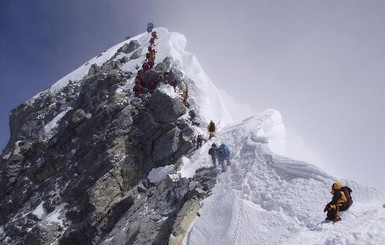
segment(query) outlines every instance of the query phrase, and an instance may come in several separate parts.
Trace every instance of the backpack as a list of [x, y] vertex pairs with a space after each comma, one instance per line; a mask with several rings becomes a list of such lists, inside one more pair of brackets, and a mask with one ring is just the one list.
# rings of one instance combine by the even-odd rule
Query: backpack
[[347, 199], [347, 202], [348, 206], [351, 206], [353, 202], [352, 197], [351, 199], [351, 194], [352, 190], [349, 187], [345, 186], [341, 188], [341, 191], [343, 191]]
[[215, 123], [210, 123], [209, 128], [208, 128], [210, 132], [214, 132], [215, 130]]
[[232, 156], [231, 155], [231, 152], [227, 146], [228, 145], [222, 144], [221, 143], [220, 149], [220, 153], [224, 154], [228, 157]]
[[210, 148], [208, 152], [209, 155], [216, 156], [217, 154], [217, 149], [215, 148]]

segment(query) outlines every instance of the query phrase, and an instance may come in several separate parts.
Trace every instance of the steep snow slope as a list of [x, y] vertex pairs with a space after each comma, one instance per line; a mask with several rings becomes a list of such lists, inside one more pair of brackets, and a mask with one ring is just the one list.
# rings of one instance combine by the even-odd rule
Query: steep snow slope
[[[190, 166], [208, 166], [212, 163], [207, 152], [213, 142], [219, 143], [224, 142], [229, 145], [232, 150], [232, 165], [230, 171], [221, 174], [212, 195], [203, 201], [200, 216], [196, 220], [185, 239], [185, 244], [191, 245], [202, 244], [332, 244], [385, 244], [385, 212], [380, 203], [385, 200], [385, 194], [374, 189], [346, 180], [341, 180], [353, 189], [354, 205], [347, 211], [342, 213], [342, 221], [334, 224], [330, 223], [326, 224], [320, 223], [325, 217], [323, 210], [325, 205], [331, 198], [329, 191], [332, 184], [336, 179], [314, 166], [304, 162], [296, 161], [273, 154], [266, 143], [268, 138], [270, 146], [276, 144], [278, 134], [284, 132], [273, 125], [280, 125], [272, 118], [277, 117], [277, 112], [270, 110], [260, 115], [249, 118], [237, 125], [227, 127], [220, 132], [217, 138], [206, 143], [191, 159]], [[273, 137], [266, 137], [264, 130], [270, 127], [274, 133]]]

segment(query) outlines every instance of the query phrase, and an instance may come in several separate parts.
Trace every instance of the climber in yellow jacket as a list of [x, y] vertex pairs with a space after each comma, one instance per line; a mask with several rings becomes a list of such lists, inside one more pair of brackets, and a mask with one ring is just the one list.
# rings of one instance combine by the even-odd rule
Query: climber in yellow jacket
[[352, 191], [349, 187], [345, 186], [343, 186], [340, 182], [336, 182], [332, 185], [332, 189], [331, 194], [333, 194], [333, 196], [332, 201], [328, 203], [325, 207], [324, 212], [327, 212], [327, 215], [326, 220], [335, 221], [340, 221], [341, 219], [338, 213], [340, 211], [344, 211], [348, 209], [352, 204], [353, 202], [351, 197], [351, 193]]
[[211, 120], [207, 127], [207, 129], [209, 133], [209, 138], [212, 139], [210, 138], [215, 137], [216, 128], [215, 123]]

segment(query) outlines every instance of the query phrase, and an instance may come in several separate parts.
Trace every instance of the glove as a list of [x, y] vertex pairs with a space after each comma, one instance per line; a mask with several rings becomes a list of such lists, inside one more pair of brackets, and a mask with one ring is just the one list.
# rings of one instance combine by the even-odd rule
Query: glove
[[326, 205], [324, 209], [324, 212], [328, 211], [330, 207], [329, 205]]

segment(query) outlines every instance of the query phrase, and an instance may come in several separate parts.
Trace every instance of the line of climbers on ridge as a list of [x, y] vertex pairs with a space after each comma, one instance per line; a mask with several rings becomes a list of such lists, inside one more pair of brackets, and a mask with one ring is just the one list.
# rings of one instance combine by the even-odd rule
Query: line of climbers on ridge
[[[215, 123], [211, 120], [207, 127], [207, 129], [209, 133], [209, 139], [215, 137], [216, 127]], [[200, 124], [196, 122], [196, 115], [194, 110], [190, 110], [189, 113], [190, 118], [189, 118], [193, 125], [199, 126]], [[196, 138], [197, 145], [197, 149], [199, 149], [202, 145], [204, 140], [205, 143], [206, 141], [201, 134], [199, 134], [196, 136], [197, 140]]]
[[215, 168], [217, 167], [217, 160], [222, 169], [222, 172], [226, 172], [227, 170], [227, 166], [231, 166], [231, 160], [230, 162], [231, 152], [227, 145], [223, 143], [218, 147], [217, 146], [214, 142], [208, 152], [212, 159], [214, 169]]
[[[227, 171], [227, 166], [231, 166], [230, 156], [231, 158], [231, 152], [229, 148], [226, 144], [222, 142], [218, 148], [216, 143], [212, 143], [211, 147], [208, 152], [212, 159], [214, 169], [215, 168], [217, 167], [217, 160], [222, 169], [222, 173]], [[209, 134], [209, 139], [215, 137], [216, 128], [215, 123], [211, 120], [207, 127]], [[203, 142], [207, 142], [206, 141], [201, 134], [197, 134], [197, 147], [195, 148], [200, 149], [198, 148], [202, 147]]]
[[[152, 34], [149, 42], [148, 51], [146, 54], [146, 59], [142, 66], [142, 69], [138, 70], [137, 75], [135, 79], [135, 85], [133, 89], [136, 97], [138, 97], [142, 94], [148, 91], [153, 91], [157, 87], [159, 83], [169, 84], [174, 88], [174, 92], [176, 92], [176, 87], [180, 84], [184, 83], [181, 96], [182, 102], [186, 107], [190, 107], [188, 100], [188, 87], [184, 80], [179, 80], [172, 70], [163, 73], [152, 79], [146, 84], [144, 84], [143, 79], [143, 75], [154, 67], [156, 55], [155, 44], [155, 40], [158, 39], [157, 32], [153, 30], [154, 26], [151, 22], [147, 24], [147, 32]], [[227, 166], [230, 166], [230, 159], [231, 153], [228, 147], [223, 143], [221, 144], [219, 148], [216, 148], [216, 144], [214, 143], [209, 151], [211, 156], [212, 156], [214, 167], [217, 166], [216, 162], [218, 162], [222, 167], [223, 172], [227, 170]], [[216, 127], [215, 123], [211, 120], [207, 127], [209, 134], [209, 139], [215, 137], [216, 133]], [[189, 119], [194, 126], [201, 126], [196, 120], [196, 115], [195, 110], [191, 109], [189, 112]], [[202, 146], [204, 140], [202, 135], [198, 133], [197, 140], [197, 149]]]
[[[344, 186], [341, 182], [334, 182], [331, 189], [332, 199], [325, 207], [323, 211], [327, 212], [325, 221], [329, 221], [336, 222], [341, 220], [340, 212], [348, 210], [353, 203], [352, 196], [351, 197], [352, 190], [349, 186]], [[150, 46], [148, 48], [148, 52], [146, 55], [146, 60], [142, 67], [142, 69], [138, 71], [136, 79], [135, 78], [136, 84], [134, 87], [135, 96], [138, 96], [144, 92], [144, 88], [142, 84], [142, 77], [145, 72], [153, 68], [155, 61], [156, 51], [153, 47], [155, 46], [155, 41], [158, 37], [156, 31], [152, 31], [152, 27], [147, 29], [149, 33], [151, 32]], [[211, 157], [213, 165], [213, 168], [217, 168], [217, 161], [222, 168], [222, 172], [226, 172], [228, 167], [231, 166], [231, 152], [227, 145], [222, 142], [218, 148], [216, 143], [212, 143], [211, 147], [208, 152]], [[165, 72], [149, 82], [148, 89], [152, 90], [155, 89], [158, 84], [163, 81], [165, 84], [169, 84], [174, 87], [175, 93], [178, 82], [172, 70], [168, 72]], [[216, 136], [216, 126], [212, 119], [207, 126], [207, 130], [209, 135], [209, 140]], [[201, 126], [196, 120], [196, 114], [194, 110], [190, 108], [189, 113], [189, 119], [194, 126]], [[196, 148], [199, 149], [206, 141], [201, 134], [198, 134], [196, 138]], [[182, 90], [182, 100], [186, 107], [189, 107], [188, 100], [187, 85], [186, 83], [186, 90]], [[385, 208], [385, 204], [383, 204], [383, 208]]]
[[[209, 139], [215, 137], [216, 131], [216, 127], [215, 123], [211, 120], [207, 127], [207, 128], [209, 135]], [[193, 125], [199, 126], [200, 124], [196, 122], [195, 116], [196, 118], [195, 112], [194, 110], [190, 110], [189, 113], [190, 117], [190, 121], [191, 121]], [[198, 134], [197, 137], [197, 141], [196, 139], [197, 145], [197, 149], [199, 149], [202, 145], [204, 140], [206, 143], [206, 141], [201, 134]]]
[[[154, 43], [155, 39], [157, 39], [157, 35], [156, 31], [152, 31], [153, 25], [152, 23], [149, 23], [147, 27], [147, 32], [151, 33], [151, 39], [153, 40], [148, 47], [148, 51], [146, 54], [146, 59], [144, 63], [143, 62], [142, 67], [139, 71], [138, 69], [137, 75], [135, 79], [135, 84], [133, 88], [134, 93], [136, 97], [138, 97], [142, 94], [144, 93], [144, 89], [146, 88], [143, 83], [143, 76], [148, 70], [152, 69], [155, 63], [156, 54], [156, 50], [154, 48], [155, 44]], [[149, 87], [148, 85], [148, 89], [153, 90], [150, 85]]]
[[148, 84], [144, 84], [143, 79], [143, 75], [154, 67], [155, 63], [156, 53], [155, 46], [155, 40], [158, 39], [157, 32], [153, 30], [154, 26], [151, 22], [147, 24], [147, 32], [152, 34], [149, 42], [148, 51], [146, 54], [146, 58], [144, 63], [142, 65], [142, 69], [138, 70], [137, 75], [135, 79], [135, 84], [133, 88], [134, 94], [137, 98], [138, 97], [146, 92], [152, 91], [157, 87], [159, 83], [163, 82], [165, 84], [169, 84], [174, 88], [174, 92], [176, 92], [176, 88], [179, 84], [184, 85], [185, 89], [182, 89], [182, 93], [180, 94], [182, 102], [186, 107], [190, 107], [188, 100], [189, 96], [188, 95], [188, 90], [187, 83], [183, 79], [179, 80], [175, 75], [172, 70], [165, 72], [150, 80]]
[[[347, 186], [343, 186], [342, 182], [335, 182], [332, 186], [331, 194], [333, 195], [332, 200], [325, 206], [324, 210], [327, 214], [326, 220], [335, 222], [341, 220], [339, 212], [348, 210], [353, 202], [351, 195], [352, 189]], [[134, 92], [137, 97], [143, 93], [142, 77], [145, 72], [153, 68], [156, 56], [156, 51], [154, 48], [156, 39], [158, 39], [156, 31], [153, 31], [153, 23], [149, 22], [147, 26], [147, 32], [151, 33], [150, 44], [148, 48], [148, 52], [146, 55], [146, 60], [142, 66], [142, 70], [139, 70], [135, 81]], [[221, 167], [223, 172], [227, 172], [227, 166], [231, 166], [230, 156], [231, 158], [231, 152], [227, 145], [223, 143], [218, 147], [214, 142], [208, 152], [212, 159], [213, 167], [217, 168], [217, 161]], [[171, 69], [169, 72], [165, 72], [149, 82], [148, 89], [153, 91], [159, 83], [163, 81], [165, 84], [169, 84], [174, 87], [175, 93], [178, 82]], [[211, 120], [207, 127], [210, 139], [216, 136], [216, 124]], [[187, 83], [186, 85], [186, 90], [182, 90], [181, 98], [183, 103], [186, 107], [190, 106], [187, 100], [188, 96]], [[200, 126], [196, 121], [196, 115], [194, 110], [190, 110], [189, 113], [190, 118], [189, 118], [193, 125]], [[200, 148], [205, 140], [201, 134], [197, 134], [197, 149]]]
[[[222, 169], [222, 173], [227, 171], [227, 166], [231, 166], [230, 156], [231, 158], [231, 152], [229, 148], [226, 144], [222, 142], [218, 148], [216, 143], [212, 143], [211, 147], [208, 152], [212, 159], [214, 169], [215, 168], [217, 167], [217, 162], [218, 162]], [[207, 128], [209, 135], [209, 139], [211, 139], [216, 136], [216, 124], [215, 124], [212, 119], [208, 125], [207, 124]], [[203, 142], [207, 142], [206, 141], [201, 134], [197, 134], [197, 149], [198, 149], [202, 146]]]
[[[352, 190], [349, 186], [345, 186], [340, 182], [335, 182], [332, 186], [331, 194], [333, 195], [331, 201], [324, 207], [324, 212], [327, 212], [326, 221], [331, 221], [335, 222], [341, 220], [339, 213], [340, 212], [348, 210], [353, 203], [352, 197], [351, 196]], [[228, 147], [223, 143], [218, 147], [214, 142], [208, 152], [212, 159], [213, 167], [216, 168], [217, 166], [217, 161], [222, 168], [222, 172], [227, 171], [227, 166], [231, 166], [230, 157], [231, 157], [231, 153]], [[216, 127], [215, 123], [211, 120], [207, 127], [209, 134], [209, 138], [215, 137], [216, 133]], [[197, 149], [201, 147], [204, 140], [202, 135], [197, 135]]]

